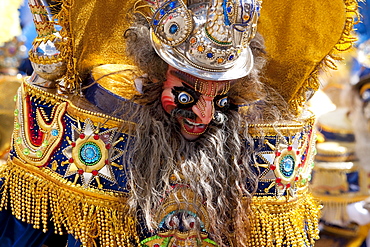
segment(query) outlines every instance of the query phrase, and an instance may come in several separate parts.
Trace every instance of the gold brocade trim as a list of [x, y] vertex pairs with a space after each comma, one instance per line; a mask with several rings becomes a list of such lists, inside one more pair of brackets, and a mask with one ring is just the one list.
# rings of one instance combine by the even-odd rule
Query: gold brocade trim
[[22, 85], [23, 85], [25, 94], [29, 94], [31, 96], [44, 101], [47, 103], [54, 105], [59, 104], [63, 102], [67, 102], [68, 104], [66, 112], [70, 115], [80, 120], [84, 120], [89, 119], [93, 121], [91, 122], [97, 123], [99, 122], [104, 123], [104, 127], [109, 128], [113, 128], [119, 126], [125, 127], [120, 131], [123, 133], [127, 132], [127, 129], [135, 126], [135, 123], [127, 121], [104, 114], [83, 109], [76, 106], [72, 101], [65, 98], [44, 90], [36, 87], [28, 83], [26, 78]]
[[126, 195], [110, 192], [104, 192], [91, 188], [84, 188], [78, 185], [73, 185], [65, 180], [58, 174], [52, 172], [46, 168], [38, 168], [23, 163], [14, 158], [14, 161], [10, 161], [1, 168], [0, 175], [3, 179], [4, 183], [2, 187], [2, 196], [0, 206], [0, 210], [4, 210], [10, 209], [15, 217], [20, 220], [32, 225], [37, 229], [42, 228], [45, 233], [48, 229], [48, 221], [53, 222], [55, 234], [62, 234], [65, 230], [81, 241], [83, 247], [89, 247], [96, 246], [97, 242], [102, 246], [138, 246], [139, 240], [136, 231], [136, 223], [133, 216], [128, 213], [128, 206], [125, 202], [127, 197]]
[[297, 121], [293, 121], [282, 123], [280, 122], [276, 124], [249, 124], [248, 127], [248, 133], [252, 135], [254, 137], [263, 136], [261, 135], [268, 136], [276, 136], [277, 133], [281, 133], [283, 135], [288, 136], [294, 133], [301, 131], [303, 131], [305, 127], [308, 127], [312, 129], [313, 124], [314, 125], [315, 121], [315, 117], [312, 113], [311, 115], [299, 122]]
[[318, 222], [321, 205], [313, 198], [311, 194], [306, 193], [294, 201], [282, 203], [276, 203], [276, 197], [254, 197], [251, 206], [252, 213], [253, 215], [251, 221], [251, 230], [247, 246], [256, 247], [283, 246], [313, 246], [315, 240], [319, 238]]
[[337, 70], [337, 65], [335, 64], [337, 61], [341, 61], [344, 59], [340, 56], [340, 52], [346, 51], [352, 48], [354, 42], [358, 40], [353, 34], [353, 28], [356, 23], [356, 18], [359, 19], [358, 6], [358, 2], [355, 0], [343, 0], [345, 6], [346, 16], [346, 20], [342, 34], [336, 45], [334, 47], [329, 53], [319, 64], [310, 75], [302, 86], [293, 97], [289, 102], [290, 105], [297, 115], [301, 112], [301, 108], [306, 101], [305, 93], [312, 88], [316, 92], [319, 88], [320, 83], [318, 78], [319, 76], [319, 71], [328, 68], [335, 70]]

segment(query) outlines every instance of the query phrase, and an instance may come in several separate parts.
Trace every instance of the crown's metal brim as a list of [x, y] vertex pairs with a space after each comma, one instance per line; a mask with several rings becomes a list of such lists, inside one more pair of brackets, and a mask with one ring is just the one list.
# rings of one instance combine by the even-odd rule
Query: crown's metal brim
[[250, 48], [248, 47], [243, 49], [243, 50], [239, 57], [233, 66], [229, 68], [219, 69], [211, 69], [199, 66], [188, 59], [185, 54], [176, 51], [176, 47], [172, 47], [168, 45], [162, 43], [151, 30], [151, 39], [152, 45], [157, 53], [165, 62], [174, 67], [182, 71], [192, 75], [201, 79], [218, 81], [225, 80], [232, 80], [241, 78], [249, 74], [253, 66], [253, 56]]

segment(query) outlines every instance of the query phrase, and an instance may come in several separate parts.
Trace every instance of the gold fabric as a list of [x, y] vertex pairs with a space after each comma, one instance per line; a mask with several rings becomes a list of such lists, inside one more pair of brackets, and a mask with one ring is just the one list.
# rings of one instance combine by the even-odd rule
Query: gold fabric
[[142, 74], [137, 67], [128, 65], [116, 64], [108, 64], [106, 65], [99, 66], [93, 69], [92, 75], [94, 79], [99, 85], [115, 94], [120, 96], [126, 99], [131, 99], [135, 94], [139, 94], [135, 87], [134, 83], [134, 79]]
[[[263, 4], [258, 30], [265, 37], [268, 56], [267, 68], [263, 72], [263, 81], [277, 90], [290, 105], [296, 114], [300, 113], [300, 109], [307, 99], [306, 94], [311, 91], [317, 91], [319, 84], [317, 77], [319, 69], [323, 67], [335, 68], [335, 61], [341, 59], [336, 52], [349, 49], [355, 40], [351, 35], [351, 31], [356, 13], [357, 7], [357, 1], [351, 0], [313, 1], [297, 0], [293, 1], [283, 0], [279, 1], [271, 0], [265, 0]], [[60, 0], [63, 4], [62, 10], [56, 17], [64, 28], [61, 33], [63, 37], [68, 38], [62, 49], [68, 65], [67, 78], [66, 84], [77, 85], [78, 79], [94, 67], [105, 64], [120, 64], [133, 65], [133, 62], [125, 55], [125, 45], [124, 32], [131, 24], [130, 20], [136, 0], [121, 1], [113, 0], [102, 1], [92, 0], [82, 1]]]
[[129, 18], [131, 14], [130, 10], [133, 5], [134, 0], [121, 1], [111, 0], [99, 1], [95, 0], [77, 1], [70, 2], [67, 0], [62, 2], [69, 12], [68, 18], [70, 25], [69, 34], [73, 41], [73, 56], [75, 65], [79, 73], [85, 73], [94, 66], [105, 64], [127, 64], [132, 65], [132, 63], [125, 54], [125, 46], [124, 31], [130, 26], [130, 22]]
[[316, 78], [317, 68], [320, 64], [322, 60], [328, 60], [326, 64], [332, 66], [331, 62], [332, 58], [327, 57], [332, 51], [338, 42], [342, 43], [341, 47], [335, 47], [338, 49], [345, 49], [351, 46], [347, 42], [350, 37], [345, 37], [343, 32], [350, 28], [351, 24], [346, 22], [354, 20], [346, 17], [351, 15], [350, 9], [356, 9], [356, 2], [344, 0], [333, 1], [279, 0], [264, 0], [261, 15], [260, 22], [258, 25], [258, 31], [264, 36], [268, 57], [268, 62], [266, 70], [262, 73], [264, 81], [276, 89], [291, 106], [298, 112], [299, 108], [306, 101], [303, 97], [307, 86], [317, 91], [319, 84]]
[[17, 90], [21, 84], [22, 79], [15, 76], [0, 75], [0, 117], [1, 121], [0, 122], [0, 159], [4, 156], [10, 147], [10, 143], [11, 139], [14, 122], [15, 104], [13, 99], [16, 94]]

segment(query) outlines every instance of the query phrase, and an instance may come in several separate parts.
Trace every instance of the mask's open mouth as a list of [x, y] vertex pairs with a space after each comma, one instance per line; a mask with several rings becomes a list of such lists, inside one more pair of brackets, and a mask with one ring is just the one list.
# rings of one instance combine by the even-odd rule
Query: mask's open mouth
[[209, 125], [198, 123], [193, 122], [189, 119], [183, 118], [179, 120], [183, 128], [187, 134], [194, 135], [199, 135], [203, 134], [206, 130], [208, 126]]

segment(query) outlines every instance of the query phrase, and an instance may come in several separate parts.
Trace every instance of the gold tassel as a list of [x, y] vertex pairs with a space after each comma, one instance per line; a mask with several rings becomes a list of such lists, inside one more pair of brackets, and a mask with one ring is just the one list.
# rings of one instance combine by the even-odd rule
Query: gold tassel
[[47, 168], [39, 168], [23, 163], [13, 157], [13, 161], [9, 161], [0, 172], [0, 176], [4, 178], [4, 183], [2, 187], [2, 195], [0, 203], [0, 210], [4, 210], [9, 209], [16, 218], [22, 221], [33, 225], [34, 228], [41, 229], [45, 232], [48, 230], [47, 226], [49, 221], [53, 222], [55, 234], [63, 234], [63, 229], [81, 241], [83, 247], [96, 246], [99, 240], [100, 245], [112, 247], [119, 246], [138, 246], [139, 240], [136, 229], [136, 223], [133, 216], [129, 214], [127, 204], [125, 203], [126, 197], [116, 193], [108, 192], [103, 193], [99, 190], [88, 188], [88, 189], [65, 181], [60, 175], [53, 172]]
[[254, 197], [251, 207], [252, 213], [251, 226], [251, 230], [247, 246], [255, 247], [284, 246], [312, 246], [315, 240], [319, 238], [318, 224], [320, 207], [318, 202], [309, 194], [307, 193], [300, 196], [297, 200], [289, 202], [278, 202], [275, 197]]

